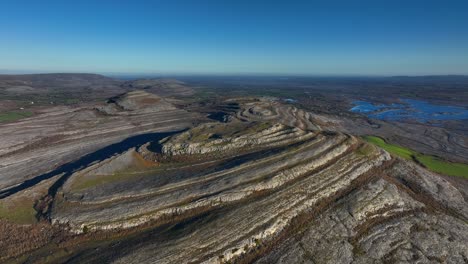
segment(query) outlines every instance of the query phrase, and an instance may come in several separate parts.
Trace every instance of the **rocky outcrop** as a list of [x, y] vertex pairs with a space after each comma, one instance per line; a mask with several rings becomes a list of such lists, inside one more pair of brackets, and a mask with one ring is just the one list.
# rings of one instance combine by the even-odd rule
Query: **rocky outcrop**
[[143, 113], [162, 111], [175, 110], [176, 108], [170, 103], [166, 101], [167, 100], [159, 96], [140, 90], [129, 92], [112, 98], [108, 100], [108, 105], [96, 108], [104, 113], [111, 114], [116, 114], [119, 110]]
[[222, 131], [222, 127], [226, 127], [230, 125], [216, 123], [214, 124], [204, 124], [198, 127], [195, 131], [191, 130], [171, 138], [165, 142], [162, 147], [162, 154], [171, 156], [180, 155], [197, 155], [217, 152], [218, 153], [233, 151], [240, 149], [262, 147], [266, 148], [293, 142], [300, 141], [313, 137], [315, 133], [309, 133], [300, 129], [291, 127], [287, 127], [281, 124], [275, 124], [271, 126], [267, 124], [263, 123], [242, 127], [237, 131], [228, 135], [223, 135], [222, 132], [214, 133], [209, 131]]
[[[303, 175], [345, 152], [348, 148], [357, 143], [355, 139], [344, 136], [336, 136], [316, 135], [310, 132], [303, 132], [302, 136], [298, 138], [297, 133], [278, 133], [282, 129], [287, 130], [291, 129], [280, 125], [274, 125], [257, 135], [257, 140], [252, 140], [251, 147], [246, 149], [244, 145], [231, 145], [230, 150], [237, 151], [237, 156], [243, 153], [251, 153], [252, 157], [259, 156], [255, 161], [244, 161], [229, 169], [224, 168], [221, 172], [206, 174], [202, 171], [196, 173], [186, 180], [170, 182], [159, 188], [157, 181], [149, 179], [144, 186], [137, 186], [117, 192], [111, 186], [122, 184], [118, 182], [108, 182], [107, 187], [114, 192], [105, 193], [106, 186], [96, 186], [83, 190], [72, 189], [73, 184], [65, 184], [64, 189], [65, 202], [56, 203], [57, 207], [53, 212], [53, 218], [59, 222], [66, 222], [78, 227], [78, 231], [84, 224], [90, 228], [118, 228], [135, 226], [167, 215], [180, 214], [187, 211], [208, 206], [213, 207], [226, 203], [237, 201], [257, 192], [275, 188], [285, 183]], [[109, 176], [108, 165], [117, 160], [128, 161], [129, 152], [102, 162], [77, 173], [68, 180], [75, 184], [85, 180], [94, 178], [98, 181]], [[267, 150], [280, 146], [284, 148], [273, 155], [264, 155], [257, 153], [261, 148]], [[292, 142], [300, 142], [298, 150], [290, 151], [288, 145]], [[157, 178], [158, 172], [158, 167], [145, 171], [140, 174], [154, 174]], [[180, 135], [170, 139], [163, 146], [184, 136], [185, 132]], [[198, 164], [186, 165], [187, 171], [192, 171]], [[219, 164], [214, 164], [220, 169], [224, 167], [223, 160], [219, 160]], [[122, 199], [132, 197], [133, 201], [127, 203]], [[280, 157], [289, 157], [290, 159], [279, 162]], [[194, 201], [181, 205], [180, 201]], [[226, 193], [219, 193], [219, 189], [225, 189]], [[271, 135], [277, 135], [277, 140], [273, 140]], [[106, 204], [106, 208], [99, 207], [101, 203]], [[83, 208], [78, 207], [80, 203], [86, 204]], [[303, 164], [305, 159], [310, 159], [309, 163]], [[79, 203], [68, 207], [67, 203]], [[116, 213], [126, 207], [125, 212]], [[125, 168], [119, 166], [116, 170], [121, 170]], [[201, 200], [195, 197], [206, 197]], [[193, 130], [202, 131], [198, 127]], [[112, 200], [116, 205], [109, 204]], [[117, 215], [123, 220], [118, 221]], [[292, 167], [296, 162], [298, 167]], [[88, 207], [91, 203], [95, 207]], [[125, 164], [124, 161], [117, 164]]]
[[[433, 262], [462, 263], [468, 259], [468, 205], [459, 186], [411, 162], [393, 157], [388, 153], [349, 134], [320, 130], [324, 126], [330, 127], [327, 120], [275, 101], [264, 100], [239, 104], [240, 110], [226, 123], [204, 123], [170, 136], [156, 140], [148, 140], [93, 162], [70, 173], [59, 186], [47, 209], [47, 216], [55, 226], [66, 226], [76, 240], [83, 238], [83, 244], [75, 241], [58, 253], [62, 262], [167, 263], [343, 263]], [[146, 118], [154, 118], [161, 110], [167, 115], [178, 116], [182, 110], [149, 108], [137, 102], [141, 96], [137, 94], [114, 101], [116, 112], [104, 116], [125, 116], [141, 122]], [[153, 125], [179, 124], [180, 119], [169, 119]], [[79, 133], [69, 132], [67, 138], [82, 139]]]
[[122, 104], [134, 110], [125, 110], [120, 108], [114, 112], [105, 115], [91, 107], [82, 106], [78, 107], [56, 107], [46, 110], [33, 118], [26, 119], [13, 123], [0, 125], [0, 176], [0, 190], [6, 191], [27, 180], [48, 172], [61, 165], [75, 160], [80, 157], [135, 135], [153, 132], [167, 132], [181, 130], [193, 126], [193, 123], [204, 119], [201, 115], [176, 108], [162, 100], [146, 106], [146, 103], [138, 104], [147, 97], [146, 93], [135, 92], [123, 97]]
[[[384, 263], [388, 262], [423, 263], [441, 262], [450, 263], [464, 263], [467, 258], [467, 239], [468, 229], [464, 219], [438, 211], [432, 211], [434, 204], [420, 198], [421, 193], [413, 193], [404, 186], [394, 182], [393, 177], [386, 179], [378, 178], [352, 192], [348, 197], [343, 197], [340, 202], [313, 221], [294, 239], [289, 239], [257, 261], [259, 263], [287, 263], [307, 261], [323, 263]], [[398, 173], [402, 166], [408, 166], [408, 162], [398, 162], [387, 172]]]
[[324, 116], [315, 115], [311, 113], [295, 107], [291, 105], [283, 104], [276, 100], [262, 97], [260, 101], [242, 103], [241, 110], [236, 113], [236, 118], [246, 121], [263, 120], [269, 120], [281, 123], [285, 125], [299, 128], [305, 130], [320, 130], [327, 125], [327, 122], [333, 122], [330, 120], [323, 120]]

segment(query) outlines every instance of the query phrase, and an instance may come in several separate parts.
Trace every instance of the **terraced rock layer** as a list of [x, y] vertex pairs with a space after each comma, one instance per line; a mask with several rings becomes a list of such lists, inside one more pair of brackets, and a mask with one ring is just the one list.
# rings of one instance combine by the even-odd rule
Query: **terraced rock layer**
[[429, 127], [423, 124], [413, 123], [386, 122], [378, 120], [372, 120], [360, 117], [350, 118], [323, 113], [315, 113], [300, 109], [290, 104], [284, 104], [273, 98], [260, 98], [262, 99], [245, 100], [239, 103], [240, 111], [233, 113], [226, 108], [225, 111], [233, 117], [246, 121], [259, 120], [269, 120], [279, 122], [286, 125], [299, 127], [303, 129], [341, 131], [339, 132], [357, 135], [378, 135], [397, 145], [403, 145], [422, 153], [443, 157], [456, 162], [466, 163], [468, 160], [468, 141], [466, 135], [466, 130], [456, 131], [449, 131], [442, 127]]
[[322, 129], [321, 125], [323, 122], [321, 121], [319, 116], [295, 107], [291, 105], [283, 104], [275, 100], [265, 98], [258, 102], [248, 102], [241, 105], [241, 110], [237, 112], [236, 117], [240, 120], [248, 121], [261, 120], [273, 120], [289, 126], [297, 127], [304, 130], [318, 130]]
[[[179, 214], [199, 208], [213, 207], [238, 201], [261, 191], [272, 190], [325, 164], [330, 160], [345, 153], [348, 149], [357, 143], [356, 139], [341, 135], [325, 135], [302, 131], [281, 125], [276, 125], [250, 135], [251, 142], [247, 149], [245, 144], [223, 143], [223, 148], [207, 147], [205, 151], [195, 153], [238, 151], [236, 157], [198, 161], [185, 165], [187, 177], [180, 176], [185, 167], [178, 164], [162, 163], [169, 167], [163, 170], [156, 166], [147, 170], [143, 169], [140, 175], [133, 173], [134, 177], [129, 177], [128, 181], [135, 181], [135, 177], [141, 177], [138, 185], [131, 188], [119, 189], [119, 186], [128, 186], [123, 180], [79, 190], [72, 187], [87, 178], [104, 180], [109, 174], [108, 168], [114, 164], [121, 166], [138, 154], [135, 149], [95, 165], [83, 171], [77, 172], [64, 187], [64, 201], [58, 202], [53, 214], [53, 219], [60, 222], [66, 222], [81, 228], [85, 225], [89, 228], [118, 228], [135, 226], [150, 220], [156, 220], [164, 216]], [[172, 147], [184, 134], [171, 138], [162, 146], [163, 151]], [[193, 151], [184, 152], [170, 153], [170, 155], [191, 155]], [[244, 142], [243, 136], [225, 139], [228, 143], [239, 138]], [[219, 144], [220, 139], [212, 139], [210, 146]], [[169, 178], [173, 169], [180, 177]], [[239, 155], [250, 155], [250, 160], [239, 158]], [[116, 172], [124, 170], [115, 166], [111, 168]], [[291, 152], [289, 143], [295, 147]], [[311, 161], [304, 165], [305, 160]], [[187, 147], [188, 150], [197, 148]], [[213, 173], [206, 173], [212, 169]], [[273, 153], [267, 153], [273, 149]], [[104, 208], [99, 204], [105, 204]], [[102, 190], [113, 190], [108, 192]]]
[[[46, 213], [53, 226], [63, 226], [74, 233], [72, 241], [85, 240], [82, 244], [70, 242], [52, 254], [57, 262], [80, 263], [365, 263], [433, 263], [465, 263], [468, 259], [468, 205], [462, 189], [439, 175], [427, 171], [416, 164], [390, 156], [387, 152], [348, 134], [330, 131], [336, 123], [321, 117], [275, 101], [266, 100], [241, 104], [238, 111], [227, 122], [204, 123], [159, 140], [145, 142], [78, 169], [61, 181]], [[143, 117], [154, 117], [161, 113], [178, 116], [180, 110], [164, 105], [146, 107], [141, 92], [117, 98], [110, 102], [115, 112], [99, 109], [98, 113], [108, 116], [118, 115], [142, 122]], [[42, 251], [32, 252], [32, 260], [47, 262]], [[153, 125], [168, 122], [170, 129], [181, 123], [180, 119], [174, 118]]]
[[[155, 132], [165, 132], [181, 130], [190, 127], [192, 123], [201, 120], [201, 116], [174, 107], [163, 101], [155, 101], [158, 97], [142, 92], [134, 92], [121, 99], [120, 104], [132, 106], [132, 109], [118, 109], [109, 114], [105, 114], [90, 107], [58, 107], [50, 109], [35, 117], [22, 120], [15, 123], [0, 125], [0, 176], [0, 196], [8, 195], [8, 189], [70, 161], [109, 145], [120, 141], [133, 135]], [[141, 97], [153, 100], [150, 105], [142, 101]], [[103, 105], [104, 108], [112, 107], [113, 103], [109, 105]]]
[[[150, 223], [164, 222], [173, 219], [184, 219], [184, 215], [190, 219], [173, 226], [154, 229], [138, 238], [131, 238], [102, 248], [99, 255], [86, 251], [80, 260], [107, 261], [111, 260], [116, 263], [225, 263], [229, 262], [290, 263], [306, 262], [333, 263], [359, 263], [420, 260], [427, 263], [437, 259], [458, 263], [466, 258], [468, 228], [466, 224], [468, 213], [463, 195], [450, 183], [436, 175], [405, 161], [392, 159], [388, 153], [346, 134], [305, 131], [279, 124], [257, 124], [233, 123], [230, 131], [225, 124], [205, 124], [161, 141], [159, 157], [174, 157], [224, 152], [233, 153], [230, 158], [222, 156], [208, 160], [191, 160], [182, 166], [168, 158], [158, 164], [142, 165], [138, 148], [77, 173], [63, 186], [63, 199], [57, 201], [51, 215], [55, 222], [67, 223], [77, 232], [88, 230], [119, 230]], [[76, 188], [76, 184], [85, 179], [97, 179], [116, 171], [127, 171], [122, 167], [114, 167], [118, 164], [126, 167], [133, 166], [133, 172], [140, 171], [142, 175], [103, 183], [89, 188]], [[238, 138], [247, 144], [236, 144]], [[211, 131], [216, 131], [217, 136], [213, 138]], [[177, 166], [177, 173], [170, 172]]]

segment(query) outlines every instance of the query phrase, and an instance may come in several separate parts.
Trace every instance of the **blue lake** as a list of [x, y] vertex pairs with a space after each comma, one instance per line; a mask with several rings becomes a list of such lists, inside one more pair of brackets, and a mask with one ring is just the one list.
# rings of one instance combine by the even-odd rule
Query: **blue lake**
[[400, 99], [401, 103], [385, 104], [375, 104], [365, 101], [353, 101], [354, 106], [350, 111], [364, 114], [368, 117], [383, 120], [397, 121], [404, 120], [415, 120], [421, 122], [451, 120], [468, 120], [468, 109], [456, 106], [438, 105], [432, 104], [425, 101], [408, 99]]
[[283, 99], [283, 101], [289, 103], [294, 103], [298, 101], [296, 99], [286, 98], [287, 99]]

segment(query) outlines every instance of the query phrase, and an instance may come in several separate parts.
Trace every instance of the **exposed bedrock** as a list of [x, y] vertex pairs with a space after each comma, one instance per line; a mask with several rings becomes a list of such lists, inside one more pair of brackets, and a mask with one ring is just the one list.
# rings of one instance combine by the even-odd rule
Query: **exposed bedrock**
[[200, 126], [195, 129], [198, 131], [190, 130], [185, 132], [177, 136], [173, 137], [163, 144], [162, 151], [163, 154], [172, 156], [179, 155], [191, 155], [228, 152], [240, 149], [253, 148], [260, 146], [264, 148], [294, 143], [314, 137], [316, 135], [294, 127], [287, 127], [278, 123], [270, 126], [268, 123], [252, 124], [248, 125], [243, 124], [239, 124], [241, 128], [234, 133], [229, 133], [226, 135], [223, 133], [226, 129], [236, 125], [232, 123], [227, 124], [221, 123], [216, 123], [212, 124], [208, 123]]
[[464, 220], [439, 212], [429, 210], [430, 205], [416, 200], [399, 187], [382, 179], [378, 179], [356, 190], [348, 197], [344, 198], [335, 206], [325, 212], [314, 220], [297, 235], [288, 239], [259, 259], [257, 263], [296, 263], [300, 262], [321, 263], [385, 263], [389, 262], [410, 263], [431, 263], [435, 262], [454, 263], [466, 263], [468, 248], [467, 243], [468, 228]]
[[[85, 225], [91, 228], [117, 228], [133, 226], [168, 215], [179, 214], [198, 208], [219, 206], [223, 204], [241, 200], [260, 191], [272, 190], [298, 178], [302, 177], [342, 155], [358, 144], [357, 139], [344, 135], [327, 135], [305, 132], [298, 136], [296, 130], [282, 125], [274, 125], [270, 128], [265, 128], [264, 133], [255, 133], [248, 148], [243, 144], [232, 144], [228, 150], [225, 148], [209, 150], [221, 153], [238, 150], [236, 154], [251, 153], [253, 160], [238, 160], [236, 165], [236, 158], [228, 161], [224, 157], [219, 160], [201, 161], [181, 167], [176, 163], [168, 162], [137, 168], [142, 156], [133, 149], [123, 154], [116, 156], [78, 172], [64, 185], [64, 201], [57, 201], [57, 206], [53, 213], [53, 219], [81, 227]], [[191, 176], [183, 179], [174, 178], [161, 185], [159, 177], [170, 175], [171, 166], [178, 166], [177, 174], [184, 170], [193, 172]], [[123, 181], [135, 181], [135, 177], [141, 177], [144, 185], [129, 186], [116, 193]], [[168, 144], [181, 139], [179, 136], [174, 136], [164, 142], [162, 149]], [[265, 154], [259, 153], [274, 149], [278, 150]], [[208, 173], [210, 166], [215, 167], [212, 173]], [[206, 165], [197, 170], [200, 163]], [[198, 127], [194, 131], [204, 131]], [[77, 205], [68, 206], [68, 202]], [[190, 155], [184, 151], [183, 156]], [[87, 205], [80, 208], [79, 204]], [[105, 204], [104, 209], [99, 204]]]
[[262, 120], [268, 120], [278, 122], [286, 125], [298, 127], [305, 130], [325, 130], [338, 131], [355, 135], [376, 135], [386, 138], [389, 142], [408, 147], [422, 153], [443, 157], [452, 161], [466, 163], [468, 160], [468, 139], [466, 134], [462, 131], [449, 131], [442, 127], [428, 126], [424, 124], [414, 123], [390, 122], [359, 117], [353, 117], [311, 112], [301, 109], [289, 104], [284, 104], [277, 100], [270, 98], [261, 98], [253, 100], [245, 100], [239, 103], [239, 110], [233, 114], [237, 119], [245, 121]]
[[[200, 115], [176, 108], [165, 102], [160, 107], [157, 102], [152, 101], [151, 105], [141, 104], [137, 110], [121, 110], [109, 115], [104, 115], [98, 111], [85, 107], [57, 107], [47, 111], [33, 118], [25, 119], [15, 123], [0, 125], [0, 176], [0, 190], [5, 190], [66, 163], [111, 144], [121, 141], [131, 136], [152, 132], [163, 132], [176, 131], [191, 127], [193, 123], [203, 119]], [[134, 105], [138, 100], [133, 97], [144, 97], [144, 92], [134, 92], [123, 97], [124, 105]], [[147, 97], [152, 100], [152, 94]]]
[[154, 94], [151, 94], [141, 90], [137, 90], [120, 95], [112, 98], [108, 100], [108, 104], [104, 106], [98, 107], [97, 109], [104, 112], [104, 113], [111, 114], [118, 112], [118, 110], [130, 111], [131, 114], [138, 113], [146, 113], [151, 112], [162, 111], [175, 110], [176, 108], [172, 104], [168, 102], [163, 98]]
[[[422, 262], [441, 261], [456, 263], [466, 260], [468, 227], [466, 212], [467, 204], [459, 190], [441, 177], [406, 161], [392, 158], [384, 151], [346, 134], [299, 130], [282, 124], [235, 123], [231, 126], [224, 124], [204, 124], [161, 141], [159, 156], [161, 163], [143, 164], [141, 152], [134, 149], [76, 173], [63, 187], [61, 198], [57, 200], [51, 213], [52, 221], [69, 224], [76, 233], [85, 230], [118, 230], [197, 215], [193, 221], [183, 222], [171, 228], [157, 229], [145, 239], [123, 241], [121, 247], [127, 247], [120, 254], [96, 256], [89, 252], [93, 259], [110, 258], [117, 263], [188, 263], [252, 262], [269, 263], [381, 263], [389, 261], [412, 262], [418, 260]], [[229, 157], [212, 155], [206, 160], [189, 160], [185, 163], [173, 158], [177, 156], [190, 157], [201, 153], [230, 153]], [[245, 144], [236, 144], [238, 138], [244, 138]], [[243, 155], [252, 155], [246, 160], [242, 160]], [[177, 166], [177, 174], [171, 171]]]
[[[192, 125], [199, 115], [163, 105], [153, 106], [163, 101], [156, 98], [148, 109], [142, 101], [145, 97], [139, 92], [113, 99], [113, 111], [92, 111], [98, 118], [119, 116], [119, 120], [138, 126], [139, 130], [157, 131], [193, 126], [188, 129], [129, 146], [70, 172], [54, 184], [57, 188], [44, 214], [56, 226], [65, 226], [72, 231], [75, 243], [58, 253], [63, 262], [74, 263], [352, 263], [465, 263], [468, 259], [468, 206], [460, 186], [411, 162], [393, 157], [385, 151], [350, 134], [332, 131], [337, 122], [270, 100], [241, 103], [227, 123], [215, 122]], [[87, 137], [103, 144], [112, 133], [105, 130], [122, 121], [102, 121], [86, 133], [61, 129], [64, 139], [57, 139], [55, 151], [60, 148], [76, 152]], [[14, 168], [13, 158], [31, 155], [19, 149], [1, 157], [6, 161], [13, 156], [9, 169]], [[131, 132], [133, 127], [113, 130], [116, 138]], [[34, 120], [25, 120], [26, 124], [34, 124]], [[51, 151], [45, 157], [53, 159]], [[51, 133], [57, 125], [52, 123]]]
[[269, 120], [279, 122], [285, 125], [296, 127], [305, 130], [319, 130], [323, 122], [318, 116], [311, 113], [295, 107], [291, 105], [281, 104], [280, 102], [265, 98], [258, 102], [248, 102], [241, 105], [241, 110], [236, 115], [237, 118], [244, 121], [265, 120]]

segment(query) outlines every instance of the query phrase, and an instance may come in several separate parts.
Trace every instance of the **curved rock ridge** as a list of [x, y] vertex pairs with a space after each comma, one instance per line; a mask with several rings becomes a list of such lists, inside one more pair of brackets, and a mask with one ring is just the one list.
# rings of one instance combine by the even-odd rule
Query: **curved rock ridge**
[[[299, 236], [285, 241], [273, 250], [258, 259], [257, 263], [296, 263], [306, 259], [313, 262], [328, 263], [386, 263], [390, 262], [409, 263], [463, 263], [467, 261], [468, 243], [468, 230], [466, 222], [466, 216], [455, 215], [448, 213], [444, 210], [435, 210], [441, 205], [429, 198], [438, 191], [423, 188], [415, 193], [411, 190], [401, 182], [395, 181], [395, 177], [399, 178], [403, 168], [407, 169], [414, 166], [407, 162], [399, 161], [385, 171], [388, 177], [374, 179], [369, 184], [359, 187], [348, 196], [319, 216], [306, 227]], [[406, 177], [410, 181], [428, 186], [426, 180], [430, 181], [434, 180], [429, 172], [423, 170]], [[460, 195], [460, 191], [456, 190], [452, 193], [459, 198], [451, 198], [453, 203], [444, 208], [454, 209], [462, 205], [466, 209], [466, 203]], [[453, 187], [447, 181], [436, 179], [442, 188]]]
[[[104, 115], [102, 111], [96, 111], [96, 106], [55, 107], [37, 115], [33, 118], [29, 118], [10, 124], [0, 124], [0, 176], [0, 190], [6, 190], [42, 174], [49, 173], [51, 169], [73, 161], [80, 157], [130, 137], [146, 133], [179, 131], [190, 127], [205, 119], [199, 114], [178, 109], [171, 105], [162, 107], [157, 105], [168, 103], [161, 102], [154, 105], [135, 110], [127, 110], [119, 109]], [[115, 105], [111, 103], [105, 105]]]
[[[53, 204], [49, 215], [53, 222], [68, 225], [74, 233], [133, 230], [146, 226], [156, 226], [148, 233], [140, 233], [144, 238], [124, 238], [107, 250], [104, 245], [101, 255], [88, 250], [84, 259], [112, 261], [116, 263], [299, 263], [379, 263], [396, 261], [411, 262], [418, 260], [424, 262], [437, 261], [459, 263], [467, 259], [468, 207], [462, 192], [446, 180], [410, 162], [391, 157], [387, 152], [348, 134], [301, 129], [274, 122], [240, 121], [234, 119], [227, 123], [205, 123], [157, 142], [149, 142], [138, 148], [133, 148], [74, 173], [62, 187]], [[121, 248], [121, 252], [116, 253], [115, 248]]]
[[109, 99], [106, 105], [98, 107], [96, 108], [100, 111], [107, 114], [116, 114], [122, 111], [131, 111], [130, 114], [141, 113], [148, 113], [158, 111], [165, 111], [177, 109], [172, 104], [168, 102], [163, 98], [154, 94], [152, 94], [142, 90], [135, 90]]
[[[214, 212], [210, 217], [206, 217], [185, 226], [175, 238], [168, 232], [159, 232], [159, 237], [140, 245], [136, 250], [115, 259], [114, 263], [148, 263], [154, 261], [161, 263], [185, 262], [206, 263], [304, 263], [376, 263], [395, 262], [412, 263], [416, 262], [427, 263], [435, 262], [464, 263], [467, 256], [467, 230], [466, 219], [436, 210], [437, 204], [427, 199], [426, 195], [431, 193], [429, 189], [419, 192], [411, 191], [409, 187], [396, 180], [401, 169], [412, 165], [405, 161], [397, 160], [392, 164], [381, 166], [389, 154], [375, 154], [378, 158], [373, 160], [354, 153], [343, 157], [337, 162], [311, 177], [306, 177], [264, 197], [236, 207]], [[452, 198], [453, 204], [448, 208], [454, 208], [467, 202], [459, 198]], [[419, 183], [427, 172], [423, 170], [417, 172], [419, 177], [412, 181]], [[447, 185], [447, 181], [440, 181], [440, 184]]]
[[[312, 138], [315, 134], [293, 127], [289, 127], [278, 123], [273, 125], [267, 123], [239, 124], [210, 123], [204, 124], [196, 128], [172, 137], [163, 142], [161, 151], [163, 155], [175, 156], [176, 155], [190, 155], [227, 152], [245, 148], [262, 147], [267, 148], [286, 144], [290, 144]], [[228, 127], [234, 127], [239, 126], [235, 131], [229, 128], [228, 133], [225, 133]]]
[[[220, 156], [216, 159], [197, 161], [182, 166], [178, 163], [165, 162], [155, 163], [145, 160], [146, 167], [142, 164], [143, 157], [134, 149], [108, 159], [76, 173], [66, 182], [62, 189], [63, 193], [55, 203], [51, 216], [54, 222], [69, 223], [78, 233], [85, 225], [88, 230], [126, 228], [136, 226], [170, 216], [179, 215], [206, 208], [215, 208], [244, 200], [257, 193], [273, 191], [317, 171], [321, 168], [330, 166], [334, 160], [347, 155], [360, 143], [356, 138], [343, 134], [317, 133], [307, 132], [279, 124], [275, 124], [267, 127], [263, 124], [244, 125], [220, 134], [228, 147], [216, 148], [217, 143], [206, 143], [197, 141], [207, 128], [216, 128], [219, 124], [204, 124], [163, 141], [162, 156], [182, 153], [189, 156], [202, 153], [231, 151], [236, 154], [228, 158]], [[195, 143], [188, 143], [184, 151], [165, 152], [164, 147], [187, 138], [191, 137]], [[176, 168], [176, 177], [170, 179], [172, 166]], [[203, 151], [190, 151], [196, 147], [191, 144], [203, 148]], [[143, 184], [127, 185], [137, 179]], [[242, 155], [249, 155], [250, 159], [246, 160]], [[185, 170], [188, 177], [181, 177]], [[219, 138], [212, 140], [219, 143]], [[370, 152], [380, 153], [374, 149]]]
[[[196, 237], [180, 237], [172, 247], [162, 241], [158, 246], [154, 244], [143, 247], [129, 255], [119, 259], [116, 263], [124, 263], [128, 261], [132, 263], [149, 261], [149, 256], [159, 263], [171, 263], [172, 261], [218, 263], [221, 255], [224, 262], [233, 260], [248, 252], [257, 248], [260, 243], [266, 243], [273, 240], [290, 225], [295, 217], [312, 209], [323, 200], [331, 197], [350, 186], [353, 181], [365, 176], [366, 172], [379, 165], [389, 157], [385, 155], [380, 155], [377, 150], [372, 160], [352, 154], [344, 156], [330, 166], [321, 171], [302, 178], [262, 198], [221, 213], [209, 223], [203, 223], [197, 227]], [[204, 251], [202, 252], [181, 250], [194, 245]]]
[[[449, 181], [411, 162], [396, 158], [376, 146], [367, 144], [357, 137], [344, 133], [319, 130], [324, 126], [330, 128], [325, 119], [318, 121], [318, 116], [301, 111], [292, 106], [265, 99], [255, 103], [249, 102], [240, 103], [238, 113], [226, 123], [204, 123], [162, 139], [143, 142], [78, 169], [64, 179], [47, 210], [47, 216], [55, 226], [65, 226], [75, 237], [88, 239], [92, 245], [78, 244], [64, 260], [73, 263], [87, 262], [144, 263], [344, 263], [432, 262], [463, 263], [468, 259], [468, 206], [463, 192]], [[136, 115], [153, 117], [153, 112]], [[117, 109], [126, 112], [140, 111]]]
[[268, 120], [278, 122], [288, 126], [295, 127], [305, 130], [321, 130], [331, 126], [335, 126], [336, 120], [327, 119], [324, 116], [316, 115], [312, 113], [288, 104], [284, 104], [276, 100], [265, 98], [261, 98], [260, 101], [248, 102], [241, 104], [240, 109], [235, 115], [239, 120], [248, 121]]

